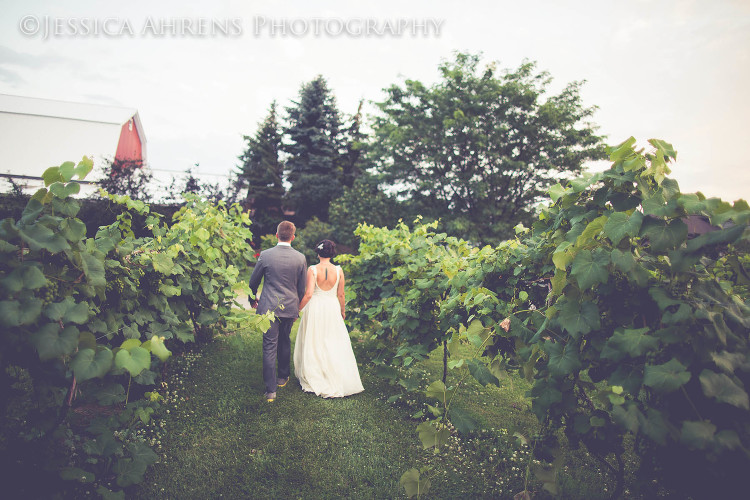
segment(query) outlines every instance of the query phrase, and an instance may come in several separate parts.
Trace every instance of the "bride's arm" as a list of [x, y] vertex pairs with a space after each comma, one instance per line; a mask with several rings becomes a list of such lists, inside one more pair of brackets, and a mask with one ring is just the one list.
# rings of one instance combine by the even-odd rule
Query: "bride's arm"
[[300, 312], [307, 304], [313, 295], [315, 282], [314, 284], [315, 278], [311, 266], [307, 271], [307, 281], [305, 293], [299, 305]]
[[339, 281], [337, 292], [338, 299], [341, 306], [341, 313], [344, 320], [346, 315], [345, 310], [345, 280], [343, 270], [338, 270], [341, 274]]

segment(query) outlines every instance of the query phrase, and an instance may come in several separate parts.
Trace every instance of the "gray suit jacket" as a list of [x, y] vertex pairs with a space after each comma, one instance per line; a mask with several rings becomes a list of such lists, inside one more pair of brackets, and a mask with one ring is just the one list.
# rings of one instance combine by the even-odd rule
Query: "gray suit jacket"
[[261, 252], [249, 282], [250, 288], [255, 295], [260, 284], [263, 279], [263, 288], [258, 304], [257, 311], [260, 315], [271, 310], [277, 317], [288, 318], [296, 318], [299, 314], [299, 303], [303, 297], [306, 289], [306, 260], [303, 254], [289, 246], [279, 245]]

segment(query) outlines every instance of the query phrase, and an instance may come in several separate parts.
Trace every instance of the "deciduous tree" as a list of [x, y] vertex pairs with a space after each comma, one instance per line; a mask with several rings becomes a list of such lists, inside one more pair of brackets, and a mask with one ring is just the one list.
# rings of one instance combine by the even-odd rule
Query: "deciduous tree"
[[558, 95], [548, 95], [551, 78], [547, 72], [539, 72], [534, 62], [525, 62], [513, 70], [499, 71], [493, 62], [480, 69], [480, 56], [457, 52], [454, 60], [439, 65], [441, 80], [431, 86], [412, 79], [387, 88], [385, 100], [376, 104], [380, 112], [374, 120], [373, 158], [388, 184], [410, 203], [413, 211], [429, 218], [442, 218], [448, 231], [476, 242], [492, 242], [506, 237], [511, 227], [528, 218], [535, 204], [548, 187], [562, 178], [579, 173], [587, 160], [600, 159], [605, 154], [602, 141], [589, 121], [596, 107], [584, 107], [579, 93], [582, 82], [569, 83]]

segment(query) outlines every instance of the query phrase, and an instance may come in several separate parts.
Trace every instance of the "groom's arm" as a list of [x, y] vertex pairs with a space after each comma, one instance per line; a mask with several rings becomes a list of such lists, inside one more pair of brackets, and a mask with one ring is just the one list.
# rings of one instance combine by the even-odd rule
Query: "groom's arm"
[[307, 287], [307, 269], [306, 260], [303, 261], [298, 270], [297, 283], [297, 291], [300, 303], [304, 297]]
[[259, 286], [263, 277], [263, 267], [262, 256], [259, 256], [249, 281], [249, 287], [251, 291], [254, 298], [250, 300], [251, 305], [256, 308], [258, 300], [256, 294]]

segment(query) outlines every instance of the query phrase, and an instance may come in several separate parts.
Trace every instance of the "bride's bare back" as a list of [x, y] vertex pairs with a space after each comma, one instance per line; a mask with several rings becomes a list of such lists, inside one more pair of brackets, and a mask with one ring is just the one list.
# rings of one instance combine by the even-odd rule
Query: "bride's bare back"
[[317, 273], [317, 277], [316, 279], [318, 287], [324, 291], [329, 291], [336, 285], [337, 279], [337, 270], [332, 264], [328, 263], [324, 264], [322, 263], [316, 265]]

